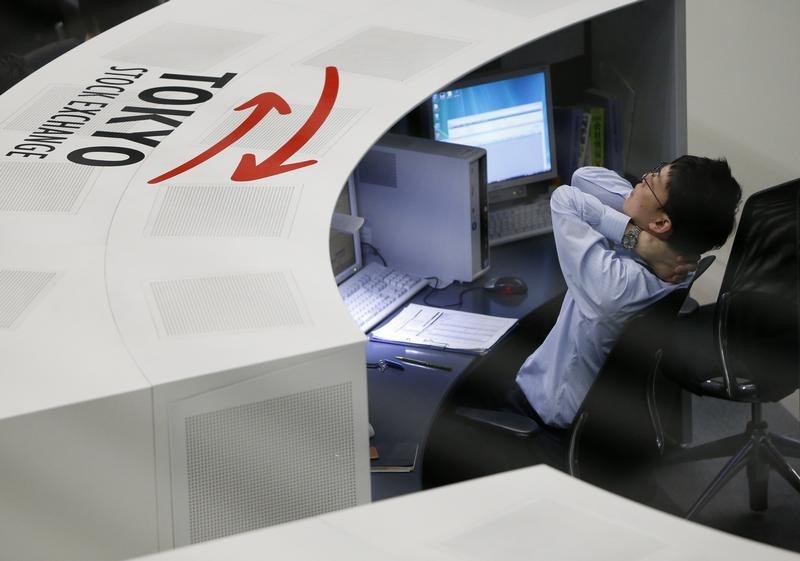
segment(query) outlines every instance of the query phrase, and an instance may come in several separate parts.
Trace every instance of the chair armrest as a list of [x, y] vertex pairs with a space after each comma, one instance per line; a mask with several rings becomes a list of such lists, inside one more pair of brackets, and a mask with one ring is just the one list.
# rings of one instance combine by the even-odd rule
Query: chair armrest
[[526, 416], [512, 412], [491, 410], [466, 407], [456, 407], [455, 414], [479, 423], [487, 425], [499, 430], [509, 432], [519, 437], [523, 438], [528, 437], [541, 430], [538, 424], [532, 419]]

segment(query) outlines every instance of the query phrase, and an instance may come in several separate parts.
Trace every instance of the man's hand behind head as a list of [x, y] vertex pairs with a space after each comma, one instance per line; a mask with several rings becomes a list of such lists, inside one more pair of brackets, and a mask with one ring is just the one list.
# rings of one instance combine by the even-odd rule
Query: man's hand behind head
[[639, 236], [639, 240], [634, 250], [636, 254], [650, 265], [656, 275], [664, 281], [672, 283], [679, 283], [686, 279], [688, 274], [696, 270], [699, 256], [695, 255], [683, 255], [677, 252], [664, 241], [643, 230]]

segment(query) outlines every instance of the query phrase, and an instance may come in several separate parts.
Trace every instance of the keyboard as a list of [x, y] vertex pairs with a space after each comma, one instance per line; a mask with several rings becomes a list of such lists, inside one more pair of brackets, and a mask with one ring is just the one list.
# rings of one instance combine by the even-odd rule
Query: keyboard
[[537, 235], [552, 232], [552, 224], [549, 197], [541, 197], [530, 203], [511, 206], [499, 209], [489, 209], [489, 245], [494, 246]]
[[376, 263], [370, 263], [339, 285], [340, 294], [352, 317], [365, 333], [371, 329], [410, 299], [417, 293], [428, 285], [428, 280], [399, 272]]

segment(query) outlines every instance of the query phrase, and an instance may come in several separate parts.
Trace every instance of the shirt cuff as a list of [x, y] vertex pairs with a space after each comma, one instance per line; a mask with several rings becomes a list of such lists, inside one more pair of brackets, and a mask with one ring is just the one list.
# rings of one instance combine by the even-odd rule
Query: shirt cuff
[[623, 213], [609, 207], [606, 207], [597, 230], [606, 238], [616, 243], [620, 243], [628, 224], [630, 221], [630, 217]]

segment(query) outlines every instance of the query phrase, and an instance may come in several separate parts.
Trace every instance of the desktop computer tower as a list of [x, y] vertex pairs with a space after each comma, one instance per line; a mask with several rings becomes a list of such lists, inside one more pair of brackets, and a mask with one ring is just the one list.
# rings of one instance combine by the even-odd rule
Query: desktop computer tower
[[489, 265], [487, 180], [486, 171], [486, 154], [485, 149], [393, 134], [387, 134], [366, 154], [356, 169], [357, 195], [360, 214], [366, 219], [361, 238], [375, 247], [392, 268], [423, 277], [437, 277], [444, 285], [454, 281], [470, 282], [487, 270]]

